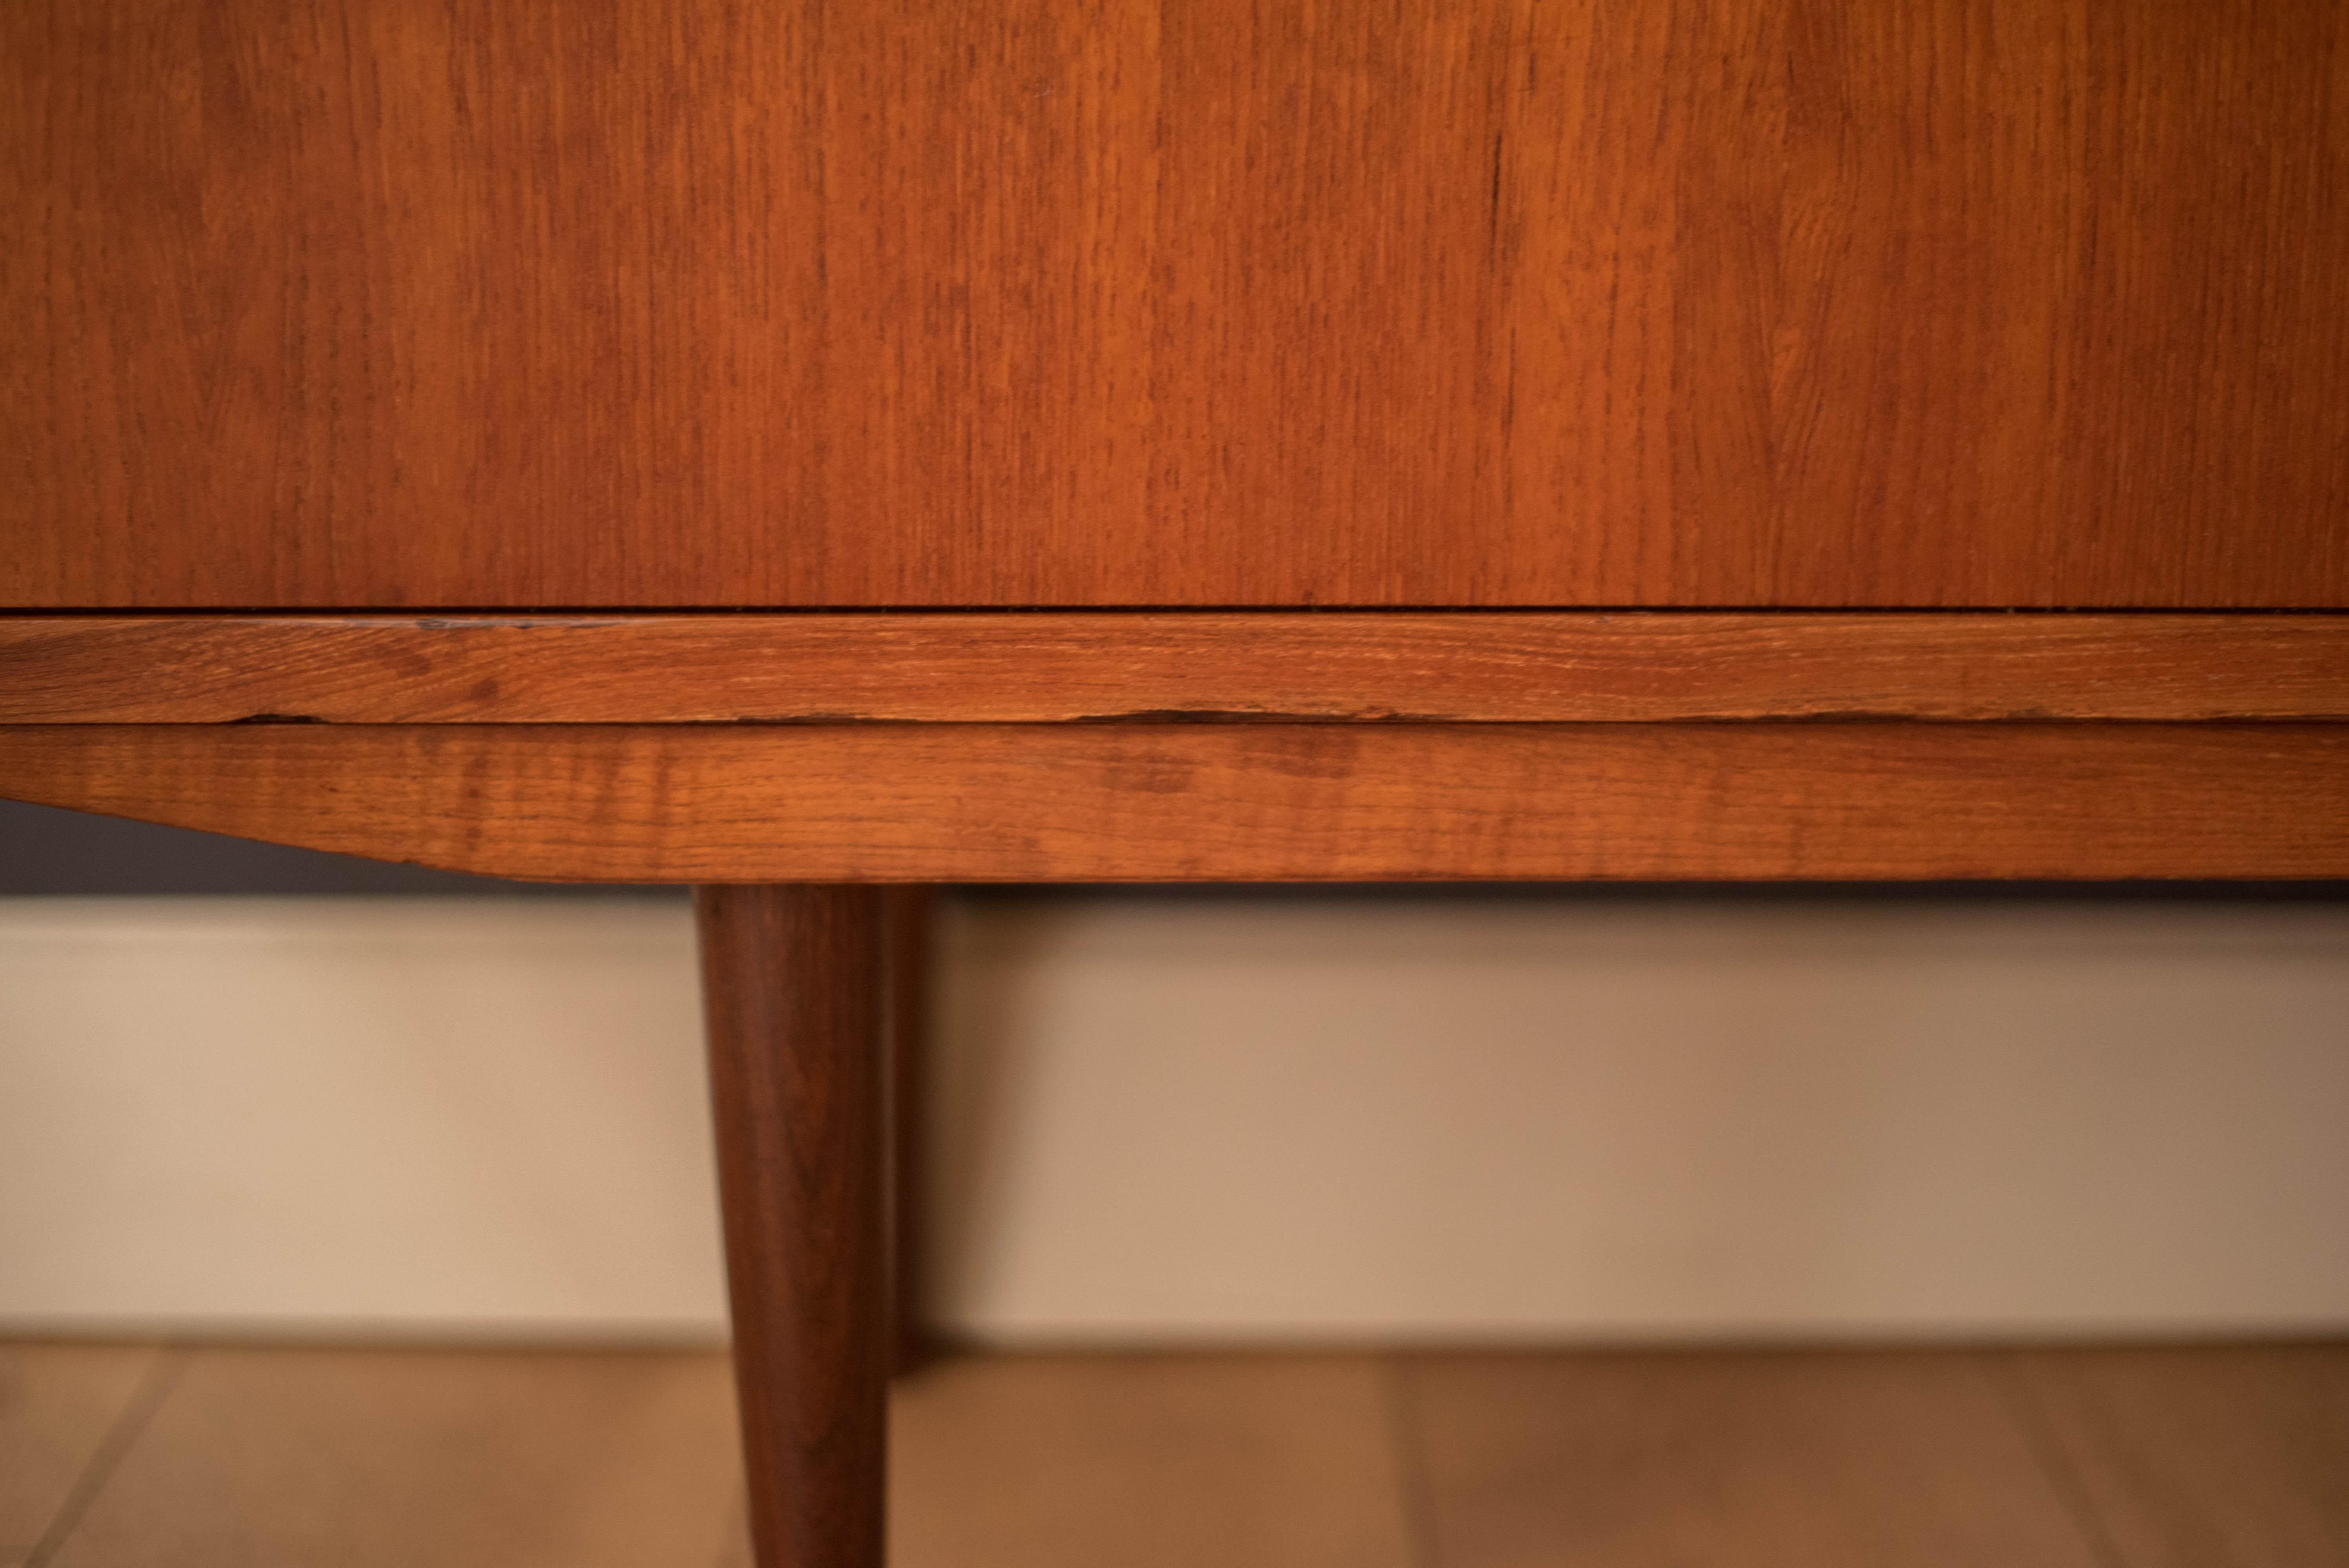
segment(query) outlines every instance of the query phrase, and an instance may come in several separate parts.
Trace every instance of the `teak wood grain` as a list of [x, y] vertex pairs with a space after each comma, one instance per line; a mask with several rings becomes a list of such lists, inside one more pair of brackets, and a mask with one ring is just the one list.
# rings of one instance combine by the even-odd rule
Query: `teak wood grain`
[[615, 882], [2121, 878], [2315, 878], [2349, 876], [2349, 727], [2338, 725], [2002, 725], [1776, 724], [1520, 726], [1079, 725], [1075, 726], [56, 726], [0, 727], [0, 795], [339, 851], [511, 877]]
[[886, 1080], [882, 901], [875, 889], [798, 886], [701, 887], [696, 901], [750, 1531], [761, 1563], [781, 1568], [883, 1568], [887, 1392], [890, 1334], [886, 1252]]
[[11, 456], [0, 605], [24, 607], [1123, 605], [2349, 606], [2348, 12], [2334, 0], [2090, 5], [2068, 0], [1477, 0], [1295, 8], [1217, 0], [857, 6], [696, 0], [616, 7], [86, 0], [0, 6], [0, 446]]
[[1940, 720], [2349, 718], [2349, 615], [1861, 614], [1072, 614], [641, 615], [617, 617], [433, 618], [0, 616], [0, 723], [212, 723], [276, 719], [342, 723], [589, 723], [926, 721], [1018, 722], [1169, 718], [1549, 722], [1881, 717]]

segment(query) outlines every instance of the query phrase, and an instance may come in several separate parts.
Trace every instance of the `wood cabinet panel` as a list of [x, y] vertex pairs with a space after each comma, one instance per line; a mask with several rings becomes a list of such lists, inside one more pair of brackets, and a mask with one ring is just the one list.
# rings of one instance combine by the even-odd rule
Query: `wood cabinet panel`
[[9, 455], [0, 605], [28, 607], [950, 605], [2349, 605], [2349, 48], [2333, 0], [2129, 5], [2097, 0], [1505, 0], [1311, 7], [1189, 0], [508, 5], [480, 0], [89, 0], [0, 10], [0, 449]]

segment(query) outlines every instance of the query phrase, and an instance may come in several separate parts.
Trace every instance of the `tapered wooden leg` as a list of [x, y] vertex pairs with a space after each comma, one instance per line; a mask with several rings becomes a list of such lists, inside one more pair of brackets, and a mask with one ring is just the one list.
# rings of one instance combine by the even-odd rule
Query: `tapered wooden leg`
[[895, 886], [885, 893], [885, 985], [891, 1070], [889, 1232], [891, 1243], [894, 1370], [903, 1375], [927, 1363], [934, 1350], [924, 1317], [927, 1232], [926, 1151], [929, 932], [935, 890], [926, 886]]
[[696, 892], [750, 1526], [760, 1568], [880, 1568], [884, 1559], [885, 1387], [890, 1357], [885, 1191], [887, 1153], [882, 903], [875, 890], [832, 885], [704, 886]]

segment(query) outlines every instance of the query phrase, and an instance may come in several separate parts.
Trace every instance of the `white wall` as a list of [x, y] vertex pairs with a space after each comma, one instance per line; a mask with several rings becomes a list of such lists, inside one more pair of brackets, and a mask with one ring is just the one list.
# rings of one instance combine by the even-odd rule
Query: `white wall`
[[[2319, 907], [1546, 903], [1514, 899], [1121, 899], [1095, 895], [951, 909], [942, 935], [937, 1050], [940, 1316], [994, 1340], [1526, 1339], [2289, 1331], [2349, 1324], [2349, 915]], [[0, 900], [0, 1327], [583, 1338], [710, 1338], [722, 1317], [687, 912], [624, 901]]]
[[689, 917], [677, 907], [601, 901], [191, 899], [0, 901], [0, 1322], [369, 1333], [380, 1328], [712, 1336], [722, 1314]]

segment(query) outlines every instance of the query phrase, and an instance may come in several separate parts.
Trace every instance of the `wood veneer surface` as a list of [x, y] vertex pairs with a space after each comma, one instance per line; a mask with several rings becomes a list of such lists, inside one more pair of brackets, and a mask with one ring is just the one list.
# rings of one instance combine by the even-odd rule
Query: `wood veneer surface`
[[15, 1565], [56, 1542], [61, 1519], [86, 1491], [82, 1479], [108, 1455], [109, 1441], [127, 1418], [136, 1420], [156, 1390], [162, 1353], [152, 1346], [127, 1346], [0, 1343], [0, 1564]]
[[1495, 1355], [1415, 1357], [1400, 1368], [1423, 1469], [1433, 1561], [1450, 1568], [1650, 1568], [1702, 1563], [1733, 1568], [1804, 1568], [1844, 1563], [1900, 1568], [1998, 1563], [2012, 1568], [2116, 1568], [2072, 1510], [2001, 1386], [1992, 1357], [1969, 1353], [1666, 1353], [1572, 1356]]
[[893, 1461], [902, 1480], [892, 1503], [892, 1563], [918, 1568], [1040, 1568], [1040, 1564], [1170, 1568], [1426, 1568], [1413, 1542], [1412, 1506], [1381, 1366], [1371, 1355], [1239, 1354], [957, 1357], [892, 1389]]
[[2130, 878], [2336, 878], [2349, 875], [2349, 726], [2281, 724], [1739, 724], [1664, 725], [156, 726], [0, 727], [0, 794], [331, 851], [521, 878], [628, 882], [904, 882]]
[[863, 720], [1024, 722], [1161, 718], [1551, 722], [1876, 717], [1950, 720], [2349, 718], [2349, 616], [2330, 614], [1070, 614], [653, 615], [593, 617], [0, 616], [0, 723], [220, 723], [267, 717], [342, 723], [840, 722]]
[[840, 6], [698, 0], [614, 7], [83, 0], [0, 10], [0, 449], [11, 454], [0, 605], [21, 607], [972, 605], [2349, 606], [2349, 54], [2334, 0], [2123, 5], [2054, 0], [1699, 0], [1264, 7], [1230, 0]]
[[724, 1356], [204, 1348], [180, 1352], [186, 1367], [42, 1568], [390, 1568], [427, 1562], [450, 1568], [636, 1568], [718, 1563], [742, 1484], [730, 1377]]
[[2127, 1347], [2035, 1352], [2021, 1357], [2015, 1372], [2045, 1427], [2051, 1453], [2100, 1521], [2115, 1558], [2147, 1568], [2292, 1568], [2300, 1564], [2349, 1562], [2349, 1358], [2338, 1346], [2315, 1344], [2199, 1347]]
[[[2050, 1351], [957, 1357], [892, 1389], [893, 1550], [896, 1568], [1890, 1568], [1979, 1561], [2105, 1568], [2300, 1568], [2343, 1560], [2349, 1525], [2337, 1478], [2349, 1456], [2340, 1397], [2349, 1348], [2338, 1344]], [[255, 1568], [315, 1563], [747, 1568], [731, 1394], [724, 1356], [204, 1348], [171, 1352], [185, 1367], [102, 1472], [83, 1478], [87, 1509], [57, 1531], [44, 1568]], [[79, 1403], [0, 1398], [0, 1446], [19, 1453], [84, 1441]], [[0, 1346], [33, 1388], [81, 1383], [108, 1404], [122, 1391], [84, 1346]]]

